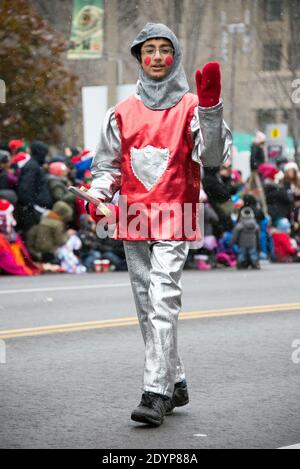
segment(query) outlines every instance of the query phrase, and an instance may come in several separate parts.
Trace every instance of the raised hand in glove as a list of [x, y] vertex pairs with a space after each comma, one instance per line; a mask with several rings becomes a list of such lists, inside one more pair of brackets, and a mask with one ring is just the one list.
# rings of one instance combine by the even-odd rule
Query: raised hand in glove
[[210, 62], [204, 66], [201, 72], [198, 68], [196, 71], [195, 78], [199, 103], [200, 107], [211, 107], [215, 106], [220, 102], [221, 92], [221, 77], [220, 64], [216, 62]]

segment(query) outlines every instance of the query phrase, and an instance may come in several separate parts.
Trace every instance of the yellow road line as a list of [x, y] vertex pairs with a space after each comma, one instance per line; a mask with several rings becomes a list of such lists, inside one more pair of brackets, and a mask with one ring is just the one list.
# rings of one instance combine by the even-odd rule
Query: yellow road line
[[[0, 339], [7, 339], [21, 337], [26, 337], [59, 333], [81, 331], [128, 326], [138, 324], [137, 316], [132, 317], [128, 317], [86, 322], [72, 323], [27, 328], [4, 330], [0, 330]], [[237, 316], [241, 315], [260, 314], [279, 312], [300, 311], [300, 303], [291, 303], [287, 304], [263, 305], [248, 307], [230, 308], [180, 313], [179, 320], [183, 320], [211, 318]]]

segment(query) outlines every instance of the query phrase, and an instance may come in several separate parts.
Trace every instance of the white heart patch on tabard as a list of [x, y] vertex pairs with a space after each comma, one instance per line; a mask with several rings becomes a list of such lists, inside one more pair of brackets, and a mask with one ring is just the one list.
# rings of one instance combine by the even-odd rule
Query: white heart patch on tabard
[[149, 192], [153, 187], [163, 175], [168, 165], [169, 157], [170, 152], [168, 148], [157, 148], [149, 145], [141, 149], [137, 149], [133, 147], [130, 149], [131, 159], [131, 165], [133, 172], [136, 177], [144, 186]]

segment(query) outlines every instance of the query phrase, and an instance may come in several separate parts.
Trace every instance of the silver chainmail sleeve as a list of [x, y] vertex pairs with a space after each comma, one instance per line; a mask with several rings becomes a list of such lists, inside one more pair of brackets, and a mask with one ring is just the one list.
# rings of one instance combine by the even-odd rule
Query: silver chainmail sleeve
[[93, 179], [89, 193], [105, 202], [110, 202], [116, 192], [120, 189], [121, 179], [120, 163], [121, 161], [121, 138], [115, 116], [114, 107], [107, 111], [102, 127], [99, 143], [92, 163], [91, 170]]
[[232, 135], [229, 128], [223, 119], [223, 102], [221, 102], [217, 105], [210, 108], [205, 108], [198, 106], [195, 107], [194, 114], [191, 123], [191, 133], [193, 138], [194, 144], [192, 155], [192, 159], [205, 167], [216, 167], [221, 165], [230, 155], [232, 143]]

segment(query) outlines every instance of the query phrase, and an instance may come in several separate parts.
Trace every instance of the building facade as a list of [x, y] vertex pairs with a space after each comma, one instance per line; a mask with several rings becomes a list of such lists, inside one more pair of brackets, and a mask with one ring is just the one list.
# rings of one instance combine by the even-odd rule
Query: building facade
[[[235, 132], [253, 133], [258, 129], [263, 130], [268, 122], [285, 122], [290, 124], [292, 108], [300, 105], [291, 101], [295, 79], [300, 78], [300, 42], [297, 37], [300, 26], [300, 0], [295, 0], [106, 0], [104, 18], [104, 50], [102, 59], [84, 60], [71, 60], [65, 59], [68, 66], [79, 78], [79, 91], [83, 86], [108, 85], [108, 105], [114, 105], [116, 101], [116, 86], [122, 84], [132, 84], [136, 82], [138, 71], [138, 65], [130, 55], [129, 46], [136, 35], [147, 22], [164, 22], [179, 36], [184, 56], [184, 63], [191, 89], [195, 92], [194, 73], [197, 67], [202, 67], [207, 61], [221, 61], [223, 77], [223, 96], [225, 103], [225, 118]], [[36, 10], [48, 20], [50, 24], [68, 40], [70, 36], [73, 6], [73, 0], [30, 0]], [[69, 120], [65, 127], [64, 144], [83, 145], [81, 92], [75, 107], [70, 110]]]

